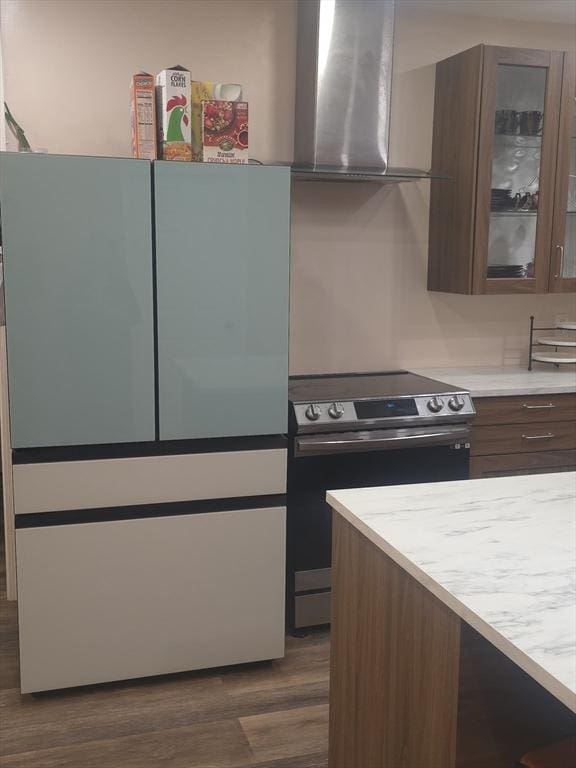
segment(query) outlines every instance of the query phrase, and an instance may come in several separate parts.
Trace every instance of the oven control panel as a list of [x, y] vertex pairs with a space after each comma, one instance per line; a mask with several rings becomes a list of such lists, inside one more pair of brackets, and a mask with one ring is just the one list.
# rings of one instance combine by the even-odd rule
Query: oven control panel
[[460, 392], [436, 395], [344, 401], [304, 403], [294, 403], [294, 409], [298, 426], [311, 428], [331, 426], [334, 430], [341, 429], [341, 425], [362, 427], [390, 423], [424, 423], [428, 421], [447, 420], [463, 420], [474, 415], [475, 411], [469, 394]]
[[344, 423], [357, 423], [357, 416], [353, 402], [345, 402], [336, 401], [332, 402], [303, 404], [295, 404], [294, 408], [297, 418], [298, 424], [311, 424]]

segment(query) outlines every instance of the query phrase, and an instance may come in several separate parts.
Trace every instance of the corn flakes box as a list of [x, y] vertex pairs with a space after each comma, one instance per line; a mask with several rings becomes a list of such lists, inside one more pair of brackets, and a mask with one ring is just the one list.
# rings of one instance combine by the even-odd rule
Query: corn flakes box
[[191, 161], [192, 157], [191, 132], [191, 87], [190, 72], [183, 67], [178, 65], [162, 71], [156, 76], [156, 99], [158, 130], [158, 155], [162, 160]]

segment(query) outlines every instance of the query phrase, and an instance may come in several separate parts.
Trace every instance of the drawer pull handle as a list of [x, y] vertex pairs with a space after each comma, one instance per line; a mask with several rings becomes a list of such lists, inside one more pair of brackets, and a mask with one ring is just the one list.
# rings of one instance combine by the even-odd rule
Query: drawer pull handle
[[530, 435], [522, 434], [522, 439], [529, 440], [545, 440], [554, 438], [556, 436], [552, 433], [548, 432], [548, 433], [540, 435]]
[[529, 410], [544, 409], [552, 409], [556, 407], [553, 403], [544, 404], [538, 405], [530, 405], [525, 403], [522, 407], [525, 409]]

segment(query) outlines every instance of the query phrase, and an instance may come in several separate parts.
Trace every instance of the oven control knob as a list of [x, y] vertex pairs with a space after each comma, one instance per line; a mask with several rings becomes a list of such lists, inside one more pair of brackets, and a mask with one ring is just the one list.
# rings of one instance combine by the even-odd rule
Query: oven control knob
[[341, 403], [334, 402], [329, 408], [328, 411], [329, 416], [333, 419], [337, 419], [341, 418], [344, 414], [344, 409]]
[[448, 404], [449, 408], [454, 411], [460, 411], [464, 407], [465, 403], [464, 399], [460, 395], [455, 395], [449, 399]]
[[442, 399], [436, 396], [428, 401], [427, 406], [429, 410], [433, 413], [439, 413], [442, 409], [444, 404]]
[[310, 404], [307, 408], [305, 412], [306, 418], [312, 421], [318, 420], [321, 414], [321, 410], [318, 405]]

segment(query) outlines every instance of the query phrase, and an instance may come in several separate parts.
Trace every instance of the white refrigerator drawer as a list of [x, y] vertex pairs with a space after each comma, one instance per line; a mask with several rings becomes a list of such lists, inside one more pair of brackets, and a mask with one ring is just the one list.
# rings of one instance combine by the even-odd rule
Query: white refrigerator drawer
[[168, 455], [109, 459], [20, 464], [13, 467], [15, 507], [16, 514], [96, 508], [273, 494], [284, 494], [286, 490], [286, 467], [287, 449], [272, 449]]
[[284, 655], [285, 511], [284, 507], [277, 507], [18, 529], [17, 542], [21, 687], [22, 693], [276, 658]]

